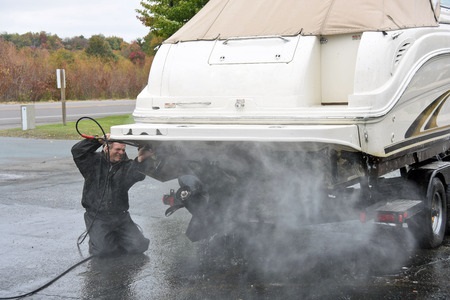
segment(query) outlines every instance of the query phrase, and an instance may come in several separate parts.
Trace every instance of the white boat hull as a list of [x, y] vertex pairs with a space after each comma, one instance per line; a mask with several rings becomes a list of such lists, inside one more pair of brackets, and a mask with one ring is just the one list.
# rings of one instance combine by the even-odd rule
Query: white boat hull
[[[300, 153], [326, 149], [330, 155], [324, 162], [334, 164], [336, 169], [346, 168], [347, 162], [343, 163], [334, 157], [351, 154], [356, 176], [379, 175], [448, 151], [450, 135], [450, 52], [450, 26], [443, 23], [436, 27], [427, 26], [386, 31], [371, 31], [344, 33], [333, 35], [248, 36], [213, 40], [192, 40], [163, 44], [153, 62], [147, 87], [138, 95], [136, 108], [133, 114], [136, 123], [111, 127], [112, 139], [133, 141], [152, 145], [155, 149], [182, 148], [185, 158], [201, 152], [211, 161], [220, 161], [224, 145], [250, 143], [258, 148], [261, 144], [269, 156], [271, 151], [296, 151]], [[352, 181], [346, 171], [344, 176], [333, 175], [330, 184]], [[175, 169], [166, 178], [176, 178], [179, 170]], [[440, 18], [445, 21], [448, 11], [442, 9]], [[166, 156], [164, 150], [160, 150], [160, 156]]]

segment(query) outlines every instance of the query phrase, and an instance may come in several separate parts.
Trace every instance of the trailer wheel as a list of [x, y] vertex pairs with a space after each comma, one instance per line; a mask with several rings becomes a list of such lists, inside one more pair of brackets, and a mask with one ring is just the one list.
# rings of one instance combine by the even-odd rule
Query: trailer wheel
[[[449, 198], [448, 198], [450, 194], [450, 185], [447, 185], [446, 192], [447, 198], [447, 219], [450, 215], [450, 205]], [[450, 223], [448, 220], [446, 223], [446, 230], [445, 235], [449, 235], [450, 233]]]
[[425, 199], [425, 210], [408, 223], [419, 244], [423, 248], [434, 248], [441, 245], [445, 235], [447, 216], [447, 202], [445, 189], [441, 180], [435, 177], [431, 181], [431, 191], [429, 195], [426, 195], [427, 199]]

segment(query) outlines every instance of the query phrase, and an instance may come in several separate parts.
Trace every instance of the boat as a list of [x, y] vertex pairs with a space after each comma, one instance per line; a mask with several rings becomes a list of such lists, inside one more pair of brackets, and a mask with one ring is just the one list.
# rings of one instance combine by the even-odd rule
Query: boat
[[[360, 197], [342, 197], [356, 206], [374, 204], [372, 189], [387, 174], [397, 171], [404, 174], [437, 158], [448, 157], [450, 145], [450, 1], [422, 0], [401, 1], [351, 0], [314, 1], [310, 0], [211, 0], [194, 17], [160, 46], [151, 67], [148, 84], [138, 96], [133, 116], [136, 123], [111, 127], [111, 139], [129, 141], [152, 146], [158, 158], [146, 173], [161, 182], [192, 175], [199, 179], [210, 198], [219, 199], [220, 207], [238, 207], [230, 213], [218, 208], [222, 215], [240, 215], [244, 210], [247, 218], [264, 219], [274, 208], [255, 208], [275, 201], [290, 209], [296, 202], [304, 213], [292, 223], [298, 225], [299, 220], [313, 220], [324, 207], [335, 206], [335, 194], [346, 195], [349, 188], [359, 185]], [[253, 215], [248, 217], [248, 206], [252, 207]], [[320, 197], [326, 201], [314, 201]]]

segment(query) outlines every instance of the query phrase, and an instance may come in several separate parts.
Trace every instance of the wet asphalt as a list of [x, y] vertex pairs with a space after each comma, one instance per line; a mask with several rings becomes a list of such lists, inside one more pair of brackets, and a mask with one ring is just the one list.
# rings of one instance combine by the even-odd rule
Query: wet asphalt
[[[147, 178], [130, 189], [131, 216], [151, 241], [149, 249], [142, 255], [107, 258], [94, 258], [74, 268], [54, 283], [26, 299], [345, 299], [450, 299], [450, 240], [448, 236], [440, 248], [432, 250], [418, 250], [407, 234], [399, 236], [375, 230], [372, 223], [362, 224], [356, 220], [295, 228], [280, 229], [260, 224], [241, 228], [242, 234], [214, 238], [208, 241], [192, 243], [183, 235], [191, 215], [186, 211], [181, 209], [168, 218], [164, 216], [165, 207], [160, 200], [163, 194], [178, 187], [175, 181], [163, 183]], [[70, 148], [77, 141], [38, 140], [0, 137], [0, 298], [21, 295], [39, 288], [82, 260], [88, 258], [87, 240], [78, 249], [77, 240], [84, 231], [83, 212], [80, 202], [83, 181], [70, 156]], [[128, 155], [133, 158], [136, 150], [129, 146]]]

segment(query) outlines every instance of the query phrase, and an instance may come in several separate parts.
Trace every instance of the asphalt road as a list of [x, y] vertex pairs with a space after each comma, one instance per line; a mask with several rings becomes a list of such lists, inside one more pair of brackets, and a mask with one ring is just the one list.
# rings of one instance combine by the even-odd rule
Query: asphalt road
[[[0, 104], [0, 129], [17, 128], [22, 128], [22, 106], [24, 105], [34, 107], [35, 113], [35, 124], [38, 125], [54, 123], [62, 123], [63, 119], [62, 106], [61, 102], [35, 102], [37, 103], [23, 104]], [[66, 121], [75, 121], [81, 117], [86, 116], [93, 117], [93, 118], [117, 115], [129, 114], [133, 112], [135, 105], [135, 100], [104, 100], [100, 101], [92, 100], [88, 100], [84, 101], [66, 101]]]
[[[183, 235], [191, 215], [183, 209], [168, 217], [163, 216], [166, 208], [161, 201], [161, 195], [178, 186], [175, 181], [163, 183], [147, 178], [130, 189], [131, 215], [151, 241], [149, 250], [143, 255], [104, 259], [95, 258], [75, 268], [53, 284], [27, 299], [306, 299], [448, 299], [450, 295], [450, 241], [448, 237], [438, 250], [417, 250], [406, 234], [404, 239], [377, 234], [372, 223], [362, 224], [355, 221], [309, 226], [275, 234], [270, 227], [258, 226], [248, 231], [249, 235], [244, 240], [231, 236], [224, 238], [217, 237], [208, 241], [192, 243]], [[14, 138], [0, 138], [1, 148], [0, 159], [0, 298], [22, 294], [41, 286], [87, 256], [87, 242], [83, 243], [79, 251], [76, 245], [77, 239], [84, 230], [83, 213], [80, 203], [83, 181], [70, 156], [70, 148], [76, 141], [33, 140]], [[128, 147], [129, 157], [135, 157], [135, 148]]]

